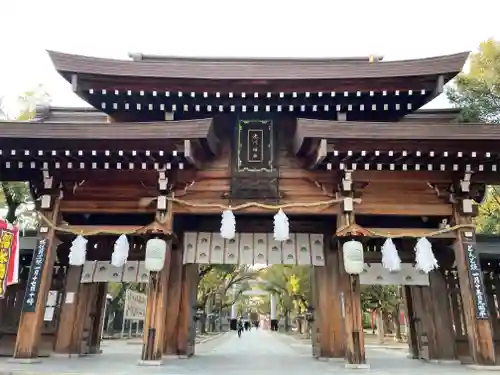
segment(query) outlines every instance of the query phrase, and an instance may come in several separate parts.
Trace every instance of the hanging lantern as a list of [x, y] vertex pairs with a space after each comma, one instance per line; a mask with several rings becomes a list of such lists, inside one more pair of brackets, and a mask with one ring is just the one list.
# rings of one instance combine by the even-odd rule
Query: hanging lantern
[[401, 270], [401, 260], [398, 254], [397, 248], [391, 238], [387, 238], [381, 249], [382, 255], [382, 266], [391, 272], [396, 272]]
[[112, 254], [111, 264], [116, 267], [122, 267], [126, 262], [128, 258], [129, 248], [130, 248], [128, 240], [126, 235], [122, 234], [116, 241], [114, 245], [114, 250]]
[[166, 255], [167, 244], [165, 240], [158, 238], [154, 238], [148, 240], [146, 244], [145, 263], [145, 267], [147, 271], [154, 272], [158, 272], [162, 270], [164, 266]]
[[88, 240], [79, 234], [72, 242], [72, 245], [70, 249], [69, 258], [69, 264], [73, 266], [81, 266], [85, 263], [86, 259], [86, 255], [87, 245]]
[[288, 218], [281, 208], [276, 215], [275, 213], [274, 220], [274, 239], [277, 241], [285, 241], [289, 239], [289, 223]]
[[415, 248], [416, 257], [415, 255], [416, 269], [420, 270], [426, 273], [428, 273], [433, 270], [439, 268], [438, 263], [433, 253], [432, 249], [432, 245], [428, 239], [422, 236], [417, 242]]
[[223, 211], [222, 216], [220, 232], [222, 238], [228, 239], [232, 239], [235, 237], [236, 231], [236, 223], [234, 213], [229, 209]]
[[343, 253], [344, 267], [348, 274], [361, 274], [364, 269], [364, 261], [363, 246], [361, 242], [353, 240], [351, 240], [344, 243], [342, 249]]

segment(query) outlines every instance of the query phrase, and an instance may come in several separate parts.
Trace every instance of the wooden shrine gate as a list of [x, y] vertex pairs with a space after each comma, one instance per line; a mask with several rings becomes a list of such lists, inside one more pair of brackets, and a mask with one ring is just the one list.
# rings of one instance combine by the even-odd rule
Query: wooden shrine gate
[[[366, 366], [359, 283], [367, 276], [346, 272], [344, 243], [353, 240], [368, 264], [381, 263], [383, 242], [392, 237], [402, 263], [418, 263], [414, 249], [418, 238], [428, 238], [427, 255], [437, 258], [440, 268], [429, 272], [429, 286], [408, 284], [419, 275], [405, 275], [405, 299], [414, 333], [410, 341], [415, 357], [434, 359], [469, 358], [473, 364], [494, 366], [498, 360], [493, 334], [499, 330], [496, 298], [486, 298], [495, 291], [497, 268], [479, 259], [473, 218], [485, 193], [485, 185], [500, 183], [500, 127], [487, 124], [456, 124], [457, 110], [419, 110], [443, 91], [443, 86], [460, 72], [469, 54], [464, 53], [421, 60], [384, 62], [379, 58], [304, 60], [267, 60], [181, 59], [135, 54], [129, 62], [49, 52], [56, 69], [76, 93], [96, 110], [41, 108], [32, 122], [0, 122], [0, 174], [3, 181], [27, 181], [41, 215], [38, 244], [21, 261], [21, 284], [8, 288], [6, 298], [0, 302], [0, 315], [14, 307], [19, 316], [4, 320], [15, 322], [8, 338], [0, 332], [0, 346], [10, 339], [10, 352], [15, 360], [35, 360], [40, 354], [47, 300], [51, 290], [61, 291], [59, 319], [51, 334], [54, 352], [80, 355], [84, 322], [93, 313], [96, 325], [103, 310], [107, 280], [144, 279], [140, 261], [145, 261], [149, 243], [163, 243], [161, 270], [148, 273], [148, 303], [142, 361], [159, 364], [164, 355], [193, 355], [193, 309], [199, 277], [198, 263], [212, 263], [311, 264], [312, 272], [315, 356], [345, 358], [348, 366]], [[112, 259], [115, 241], [123, 235], [128, 241], [127, 264], [120, 270], [112, 270], [104, 264]], [[223, 212], [235, 217], [240, 238], [227, 242], [218, 237]], [[279, 225], [289, 225], [292, 243], [272, 244], [273, 216], [280, 214]], [[73, 241], [80, 236], [87, 240], [83, 263], [74, 256]], [[94, 333], [90, 352], [99, 352]], [[29, 299], [19, 300], [26, 285]], [[92, 313], [82, 307], [96, 305]], [[483, 280], [483, 268], [491, 280]]]

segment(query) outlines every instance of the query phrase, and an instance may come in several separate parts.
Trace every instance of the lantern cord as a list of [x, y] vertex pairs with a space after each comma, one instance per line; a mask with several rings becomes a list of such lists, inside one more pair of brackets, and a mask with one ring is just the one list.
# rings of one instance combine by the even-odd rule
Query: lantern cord
[[410, 238], [435, 237], [444, 234], [453, 232], [462, 229], [466, 229], [475, 230], [476, 226], [473, 224], [460, 224], [440, 229], [435, 231], [423, 232], [422, 231], [416, 232], [397, 233], [397, 234], [389, 232], [381, 232], [368, 229], [360, 226], [356, 224], [350, 224], [337, 229], [336, 234], [338, 236], [353, 236], [359, 233], [360, 236], [369, 236], [385, 238], [402, 238], [406, 237]]

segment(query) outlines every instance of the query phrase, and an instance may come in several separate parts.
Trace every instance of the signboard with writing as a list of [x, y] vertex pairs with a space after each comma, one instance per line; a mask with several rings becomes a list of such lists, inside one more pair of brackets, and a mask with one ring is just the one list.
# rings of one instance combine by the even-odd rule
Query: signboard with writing
[[22, 310], [24, 312], [35, 312], [36, 306], [42, 276], [43, 268], [49, 243], [48, 239], [39, 239], [33, 253], [33, 257], [26, 287]]
[[127, 289], [125, 298], [124, 319], [135, 320], [143, 320], [145, 319], [147, 300], [147, 295], [143, 293], [135, 292]]
[[273, 170], [273, 153], [272, 120], [240, 120], [238, 130], [238, 170], [239, 172], [246, 171], [256, 172], [265, 171], [269, 172]]
[[14, 243], [15, 236], [14, 231], [4, 228], [0, 230], [0, 298], [4, 298], [6, 291], [8, 283], [8, 277], [9, 261], [11, 260], [11, 256]]
[[477, 320], [482, 320], [489, 319], [489, 314], [482, 273], [477, 252], [475, 247], [475, 243], [468, 242], [464, 242], [464, 248], [472, 291], [474, 297], [476, 317]]

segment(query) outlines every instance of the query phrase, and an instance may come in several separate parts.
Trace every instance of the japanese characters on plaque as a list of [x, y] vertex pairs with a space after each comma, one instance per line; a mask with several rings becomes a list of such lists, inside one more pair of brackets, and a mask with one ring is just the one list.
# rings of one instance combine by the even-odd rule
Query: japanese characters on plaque
[[464, 248], [471, 285], [475, 303], [476, 319], [480, 320], [489, 319], [489, 314], [482, 273], [477, 252], [473, 243], [468, 242], [464, 242]]
[[14, 232], [8, 229], [1, 229], [0, 232], [0, 298], [4, 298], [6, 293], [8, 277], [9, 262], [14, 242]]
[[42, 239], [38, 241], [33, 253], [33, 257], [29, 274], [27, 282], [26, 287], [22, 310], [24, 312], [34, 312], [36, 307], [40, 285], [42, 277], [42, 273], [49, 242], [47, 239]]
[[243, 172], [247, 171], [252, 172], [256, 172], [265, 171], [269, 172], [273, 170], [273, 151], [272, 120], [240, 120], [238, 127], [238, 171]]

